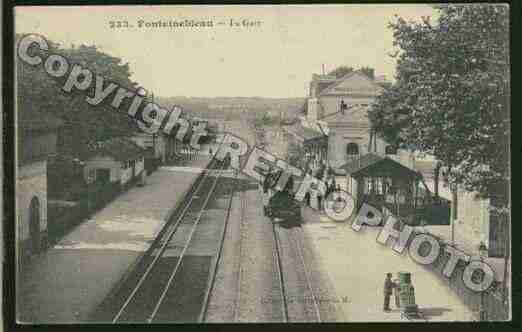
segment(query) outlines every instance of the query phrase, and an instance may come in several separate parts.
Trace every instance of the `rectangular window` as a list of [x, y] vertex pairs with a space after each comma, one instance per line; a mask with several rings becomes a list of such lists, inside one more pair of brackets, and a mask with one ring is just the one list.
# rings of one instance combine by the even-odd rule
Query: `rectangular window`
[[383, 195], [386, 195], [388, 192], [389, 184], [388, 182], [388, 178], [382, 178], [382, 187]]
[[383, 186], [383, 178], [379, 178], [381, 177], [377, 178], [376, 177], [377, 190], [377, 194], [382, 195], [384, 193]]
[[371, 192], [372, 188], [371, 178], [366, 177], [365, 179], [364, 177], [365, 185], [365, 194], [369, 194]]

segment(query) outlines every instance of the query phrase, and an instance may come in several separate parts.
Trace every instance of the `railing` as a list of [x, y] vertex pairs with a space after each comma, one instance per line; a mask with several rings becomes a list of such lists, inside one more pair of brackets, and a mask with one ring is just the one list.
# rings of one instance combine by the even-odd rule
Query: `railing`
[[[509, 319], [509, 305], [503, 297], [501, 283], [495, 282], [493, 286], [488, 290], [482, 293], [471, 290], [463, 283], [463, 273], [466, 265], [460, 260], [450, 278], [445, 277], [442, 272], [450, 257], [449, 253], [442, 250], [443, 254], [439, 255], [433, 264], [424, 265], [425, 268], [435, 273], [462, 301], [467, 307], [473, 311], [474, 315], [477, 320], [494, 321], [503, 321]], [[439, 242], [442, 244], [446, 241], [439, 238]], [[434, 234], [430, 234], [437, 238]]]
[[506, 241], [509, 224], [508, 222], [504, 221], [500, 217], [490, 214], [490, 237], [488, 253], [490, 257], [502, 257], [505, 255], [507, 248], [507, 241]]

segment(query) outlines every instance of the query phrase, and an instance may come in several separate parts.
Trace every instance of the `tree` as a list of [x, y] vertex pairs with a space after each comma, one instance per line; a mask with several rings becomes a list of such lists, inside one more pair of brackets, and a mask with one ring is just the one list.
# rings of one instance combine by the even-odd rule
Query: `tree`
[[373, 80], [375, 77], [375, 72], [374, 68], [368, 67], [361, 67], [360, 70], [362, 72], [367, 75], [367, 76]]
[[398, 47], [396, 83], [377, 98], [369, 115], [374, 130], [386, 140], [403, 148], [414, 149], [434, 155], [447, 170], [446, 175], [451, 183], [463, 185], [468, 191], [475, 191], [487, 197], [492, 193], [492, 188], [500, 182], [509, 183], [509, 56], [509, 7], [502, 5], [474, 4], [470, 5], [442, 5], [437, 7], [440, 15], [437, 23], [432, 23], [428, 17], [423, 17], [422, 22], [407, 22], [400, 17], [390, 24], [394, 37], [394, 45]]
[[[60, 131], [58, 146], [60, 152], [76, 156], [82, 155], [89, 141], [97, 141], [104, 140], [117, 136], [127, 136], [138, 130], [135, 121], [122, 111], [118, 113], [107, 104], [111, 101], [110, 95], [104, 105], [92, 106], [85, 101], [85, 95], [94, 95], [94, 83], [84, 93], [65, 93], [61, 88], [67, 78], [68, 74], [56, 80], [47, 74], [43, 66], [31, 66], [22, 61], [17, 61], [18, 116], [22, 118], [31, 118], [35, 112], [48, 113], [63, 120], [64, 124]], [[120, 58], [111, 56], [98, 50], [96, 46], [88, 46], [82, 45], [78, 47], [65, 48], [47, 39], [50, 47], [49, 52], [59, 54], [67, 58], [71, 69], [74, 64], [79, 64], [93, 71], [93, 75], [100, 75], [122, 87], [133, 90], [137, 84], [130, 79], [131, 72], [128, 64], [122, 62]], [[20, 39], [22, 35], [16, 35], [16, 41]], [[97, 79], [93, 78], [93, 82]]]
[[[329, 72], [328, 75], [334, 76], [338, 79], [341, 78], [347, 74], [354, 71], [354, 68], [348, 66], [342, 65]], [[375, 77], [375, 69], [367, 66], [363, 66], [358, 70], [360, 71], [368, 76], [369, 78], [374, 79]]]
[[328, 75], [335, 76], [336, 78], [340, 78], [353, 71], [354, 70], [353, 67], [344, 66], [340, 66], [335, 69], [329, 72]]

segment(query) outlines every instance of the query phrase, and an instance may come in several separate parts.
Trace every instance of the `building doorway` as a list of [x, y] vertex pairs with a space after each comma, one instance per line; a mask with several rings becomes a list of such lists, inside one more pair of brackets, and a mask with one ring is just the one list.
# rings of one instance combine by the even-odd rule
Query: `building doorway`
[[348, 162], [352, 160], [357, 159], [359, 156], [359, 146], [355, 143], [348, 143], [346, 147], [346, 161]]
[[39, 254], [41, 246], [40, 241], [40, 203], [37, 197], [33, 197], [30, 203], [29, 212], [29, 233], [30, 255]]
[[97, 168], [99, 169], [96, 169], [96, 182], [101, 184], [105, 184], [110, 182], [110, 169], [101, 168]]

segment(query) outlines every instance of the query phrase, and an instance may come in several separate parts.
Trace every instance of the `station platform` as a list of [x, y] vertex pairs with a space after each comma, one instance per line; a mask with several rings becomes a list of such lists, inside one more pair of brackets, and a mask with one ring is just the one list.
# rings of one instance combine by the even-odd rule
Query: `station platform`
[[124, 276], [132, 269], [152, 243], [158, 233], [200, 175], [210, 162], [209, 156], [201, 155], [193, 160], [186, 162], [183, 167], [161, 167], [146, 178], [146, 185], [141, 187], [135, 186], [119, 196], [89, 219], [79, 225], [52, 247], [38, 256], [34, 256], [17, 278], [18, 296], [17, 321], [22, 324], [65, 324], [86, 322], [89, 316]]

